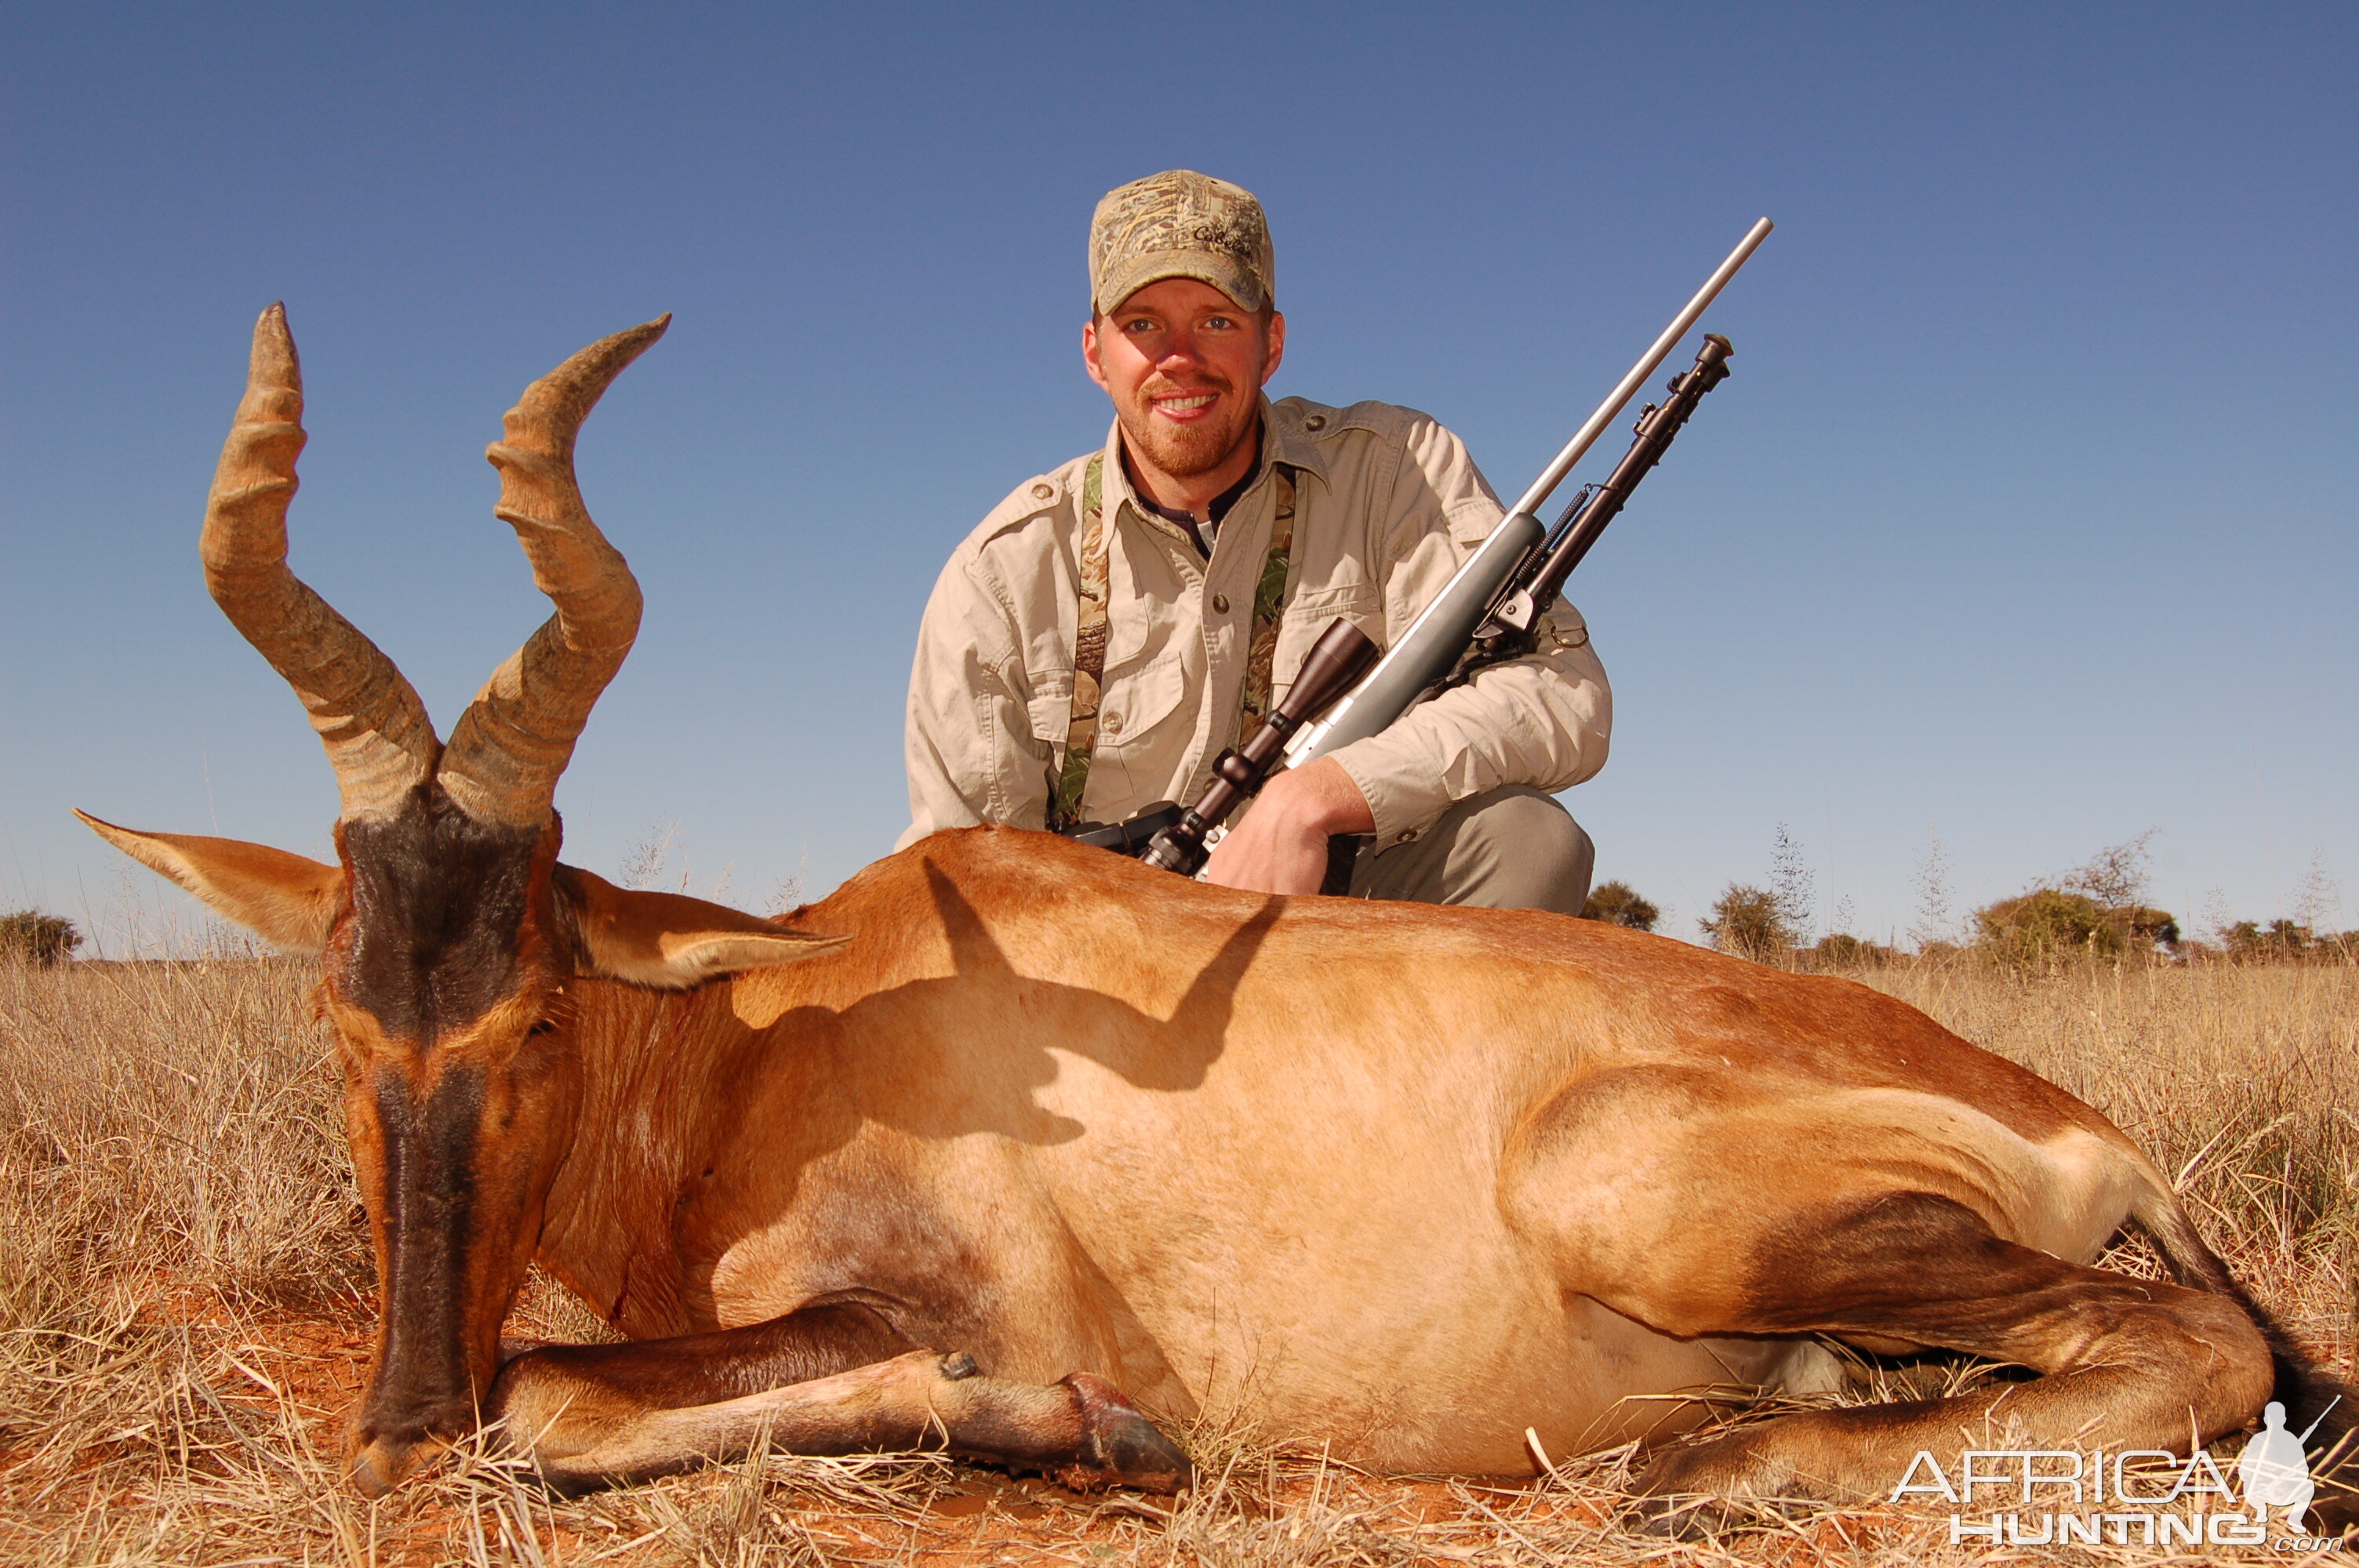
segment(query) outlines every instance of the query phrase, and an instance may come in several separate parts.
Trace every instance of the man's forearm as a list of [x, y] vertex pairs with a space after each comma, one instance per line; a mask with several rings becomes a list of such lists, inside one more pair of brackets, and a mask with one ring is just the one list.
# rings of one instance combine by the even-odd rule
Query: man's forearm
[[1504, 785], [1524, 784], [1554, 794], [1594, 774], [1606, 759], [1611, 725], [1611, 690], [1583, 633], [1581, 645], [1559, 647], [1484, 671], [1473, 682], [1412, 708], [1383, 731], [1345, 747], [1334, 756], [1361, 785], [1377, 832], [1387, 845], [1421, 831], [1454, 803]]
[[1328, 865], [1328, 839], [1337, 834], [1366, 833], [1374, 825], [1368, 804], [1348, 773], [1332, 759], [1322, 759], [1301, 769], [1281, 773], [1265, 786], [1242, 821], [1214, 849], [1206, 868], [1207, 880], [1223, 886], [1275, 893], [1318, 892]]
[[1332, 759], [1322, 759], [1301, 769], [1282, 772], [1266, 786], [1255, 803], [1254, 815], [1269, 809], [1275, 823], [1325, 837], [1370, 831], [1374, 825], [1368, 804], [1349, 773]]

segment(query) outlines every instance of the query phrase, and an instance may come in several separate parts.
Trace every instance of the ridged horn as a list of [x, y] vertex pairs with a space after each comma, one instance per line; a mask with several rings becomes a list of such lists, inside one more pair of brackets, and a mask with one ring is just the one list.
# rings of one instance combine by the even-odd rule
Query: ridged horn
[[273, 303], [259, 318], [254, 332], [248, 384], [223, 449], [209, 500], [200, 546], [208, 589], [231, 622], [290, 685], [303, 703], [337, 776], [343, 820], [371, 819], [391, 814], [407, 792], [431, 775], [439, 751], [434, 730], [416, 693], [390, 659], [288, 569], [286, 518], [297, 485], [296, 461], [305, 443], [299, 365], [281, 304]]
[[440, 783], [454, 803], [474, 820], [513, 827], [533, 827], [544, 819], [592, 707], [622, 664], [636, 637], [643, 605], [638, 587], [625, 560], [592, 523], [580, 493], [571, 458], [580, 427], [614, 377], [662, 334], [671, 319], [666, 316], [593, 343], [529, 386], [504, 421], [504, 439], [486, 449], [503, 481], [495, 515], [514, 527], [533, 568], [536, 584], [553, 602], [556, 612], [490, 678], [455, 726], [440, 762]]

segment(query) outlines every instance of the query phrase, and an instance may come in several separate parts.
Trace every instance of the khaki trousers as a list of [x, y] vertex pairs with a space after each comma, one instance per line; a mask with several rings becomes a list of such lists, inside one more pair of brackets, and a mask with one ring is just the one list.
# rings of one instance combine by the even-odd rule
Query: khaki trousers
[[1500, 908], [1531, 908], [1577, 915], [1587, 898], [1595, 854], [1591, 838], [1553, 797], [1529, 786], [1506, 786], [1461, 802], [1444, 814], [1426, 834], [1408, 844], [1364, 848], [1353, 864], [1349, 896]]

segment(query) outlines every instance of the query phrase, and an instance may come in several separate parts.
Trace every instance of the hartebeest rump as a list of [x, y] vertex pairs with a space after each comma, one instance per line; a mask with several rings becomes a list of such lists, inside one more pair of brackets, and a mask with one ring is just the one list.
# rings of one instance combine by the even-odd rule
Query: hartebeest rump
[[[351, 1150], [371, 1221], [382, 1299], [375, 1360], [352, 1437], [354, 1477], [375, 1493], [485, 1417], [561, 1487], [646, 1476], [771, 1443], [805, 1453], [925, 1444], [1082, 1481], [1181, 1486], [1189, 1462], [1156, 1425], [1210, 1412], [1397, 1472], [1530, 1473], [1526, 1428], [1558, 1454], [1691, 1427], [1711, 1386], [1823, 1387], [1833, 1369], [1821, 1336], [1880, 1354], [1943, 1346], [2029, 1368], [2036, 1379], [1951, 1400], [1796, 1414], [1658, 1455], [1643, 1486], [1660, 1498], [1886, 1495], [1918, 1451], [2007, 1429], [2019, 1447], [2177, 1448], [2246, 1424], [2275, 1392], [2307, 1423], [2327, 1387], [2256, 1310], [2132, 1141], [2075, 1098], [1858, 984], [1788, 975], [1651, 936], [1554, 915], [1245, 894], [1192, 883], [1046, 834], [989, 828], [939, 835], [860, 873], [822, 902], [770, 921], [685, 897], [623, 890], [560, 862], [553, 791], [590, 708], [636, 636], [637, 586], [582, 506], [571, 458], [582, 418], [663, 321], [598, 342], [528, 389], [494, 448], [501, 501], [557, 613], [490, 680], [443, 745], [394, 664], [288, 573], [284, 523], [302, 436], [296, 355], [277, 307], [265, 314], [201, 539], [212, 594], [307, 704], [343, 790], [334, 866], [245, 843], [93, 827], [270, 941], [323, 957], [317, 1002], [341, 1045]], [[501, 1363], [500, 1325], [534, 1259], [629, 1336], [621, 1346], [535, 1348]], [[2145, 1281], [2087, 1265], [2127, 1220], [2157, 1240], [2181, 1283]]]

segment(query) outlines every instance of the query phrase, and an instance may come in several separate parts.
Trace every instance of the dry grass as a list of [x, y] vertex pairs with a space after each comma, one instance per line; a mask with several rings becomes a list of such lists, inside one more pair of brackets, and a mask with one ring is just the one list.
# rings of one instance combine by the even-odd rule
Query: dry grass
[[2011, 977], [1963, 963], [1876, 971], [1861, 977], [1967, 1038], [2024, 1064], [2096, 1107], [2134, 1137], [2177, 1184], [2210, 1239], [2245, 1280], [2305, 1338], [2349, 1371], [2354, 1355], [2355, 1259], [2359, 1259], [2359, 968], [2353, 965], [2081, 968], [2052, 977]]
[[[918, 1454], [833, 1461], [775, 1457], [573, 1502], [554, 1500], [484, 1454], [470, 1455], [379, 1505], [364, 1504], [337, 1476], [341, 1422], [358, 1390], [371, 1317], [369, 1267], [338, 1120], [328, 1042], [308, 1016], [304, 969], [268, 960], [0, 970], [0, 1561], [43, 1564], [513, 1563], [540, 1564], [1053, 1562], [1265, 1565], [1698, 1562], [1891, 1563], [1966, 1559], [1927, 1518], [1882, 1509], [1824, 1512], [1675, 1548], [1628, 1532], [1617, 1520], [1630, 1454], [1566, 1459], [1540, 1487], [1369, 1478], [1316, 1456], [1273, 1454], [1226, 1433], [1190, 1433], [1210, 1484], [1180, 1503], [1082, 1498]], [[2322, 968], [2089, 970], [2032, 979], [1928, 966], [1866, 977], [1973, 1039], [2031, 1065], [2108, 1111], [2183, 1180], [2208, 1233], [2265, 1300], [2346, 1374], [2353, 1357], [2352, 1271], [2359, 1207], [2359, 970]], [[560, 1293], [537, 1283], [519, 1310], [519, 1332], [582, 1338], [593, 1325]], [[1865, 1375], [1864, 1398], [1905, 1379], [1971, 1380], [1975, 1369], [1939, 1364]], [[2154, 1548], [2016, 1552], [2017, 1560], [2159, 1560]]]

